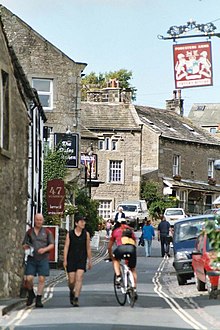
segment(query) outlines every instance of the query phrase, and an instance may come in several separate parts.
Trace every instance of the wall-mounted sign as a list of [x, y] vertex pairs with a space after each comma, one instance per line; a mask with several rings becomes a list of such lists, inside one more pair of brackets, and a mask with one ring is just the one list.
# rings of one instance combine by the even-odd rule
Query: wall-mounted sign
[[52, 179], [54, 180], [49, 180], [47, 183], [47, 210], [49, 215], [57, 214], [61, 214], [62, 215], [64, 211], [65, 194], [64, 181], [61, 179]]
[[90, 179], [90, 175], [91, 175], [91, 179], [97, 179], [97, 154], [88, 155], [86, 154], [81, 154], [81, 164], [85, 166], [85, 179], [86, 181]]
[[78, 166], [78, 154], [79, 142], [79, 138], [78, 134], [72, 134], [74, 133], [69, 134], [63, 133], [55, 133], [54, 136], [54, 143], [56, 147], [60, 150], [63, 150], [68, 156], [66, 166], [69, 168], [77, 168]]
[[196, 43], [173, 45], [174, 66], [175, 86], [178, 89], [194, 87], [209, 86], [213, 84], [212, 64], [211, 51], [211, 42], [200, 42]]

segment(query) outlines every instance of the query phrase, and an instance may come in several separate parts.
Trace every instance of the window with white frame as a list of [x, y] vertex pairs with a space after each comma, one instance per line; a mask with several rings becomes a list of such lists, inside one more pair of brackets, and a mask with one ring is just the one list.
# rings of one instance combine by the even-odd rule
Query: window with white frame
[[186, 195], [187, 197], [186, 192], [187, 191], [181, 190], [179, 192], [179, 207], [183, 208], [184, 210], [186, 207]]
[[5, 150], [9, 150], [9, 77], [8, 73], [3, 70], [1, 70], [0, 83], [0, 121], [1, 125], [0, 129], [1, 133], [0, 140], [0, 147]]
[[103, 137], [98, 140], [98, 149], [101, 150], [110, 150], [112, 151], [117, 150], [117, 141], [118, 143], [117, 139], [109, 137]]
[[51, 79], [36, 78], [32, 78], [32, 86], [37, 90], [39, 97], [41, 103], [45, 111], [46, 110], [51, 110], [53, 107], [53, 80]]
[[214, 160], [209, 159], [208, 162], [208, 178], [213, 178], [214, 176]]
[[178, 155], [174, 155], [173, 158], [173, 176], [178, 175], [180, 175], [180, 156]]
[[123, 170], [122, 166], [123, 162], [120, 160], [110, 160], [109, 163], [109, 179], [108, 181], [112, 183], [123, 183]]
[[98, 207], [99, 216], [106, 220], [109, 219], [110, 219], [111, 215], [111, 200], [100, 200], [99, 203], [99, 209]]
[[117, 141], [115, 140], [111, 140], [111, 150], [117, 150]]
[[110, 138], [108, 137], [106, 138], [105, 139], [105, 150], [109, 150], [110, 148]]
[[104, 148], [104, 140], [98, 140], [98, 148], [99, 150], [103, 150]]

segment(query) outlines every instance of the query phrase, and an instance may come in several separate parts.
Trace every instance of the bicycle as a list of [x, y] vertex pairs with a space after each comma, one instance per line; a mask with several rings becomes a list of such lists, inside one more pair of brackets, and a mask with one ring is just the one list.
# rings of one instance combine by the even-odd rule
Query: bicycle
[[[126, 303], [127, 300], [131, 307], [133, 307], [135, 303], [137, 295], [136, 296], [134, 278], [132, 273], [129, 267], [127, 266], [126, 261], [126, 257], [128, 258], [131, 255], [126, 255], [128, 256], [124, 256], [125, 259], [121, 260], [120, 263], [121, 282], [118, 285], [116, 282], [116, 274], [114, 274], [114, 278], [113, 283], [114, 287], [114, 291], [117, 302], [123, 307]], [[113, 261], [110, 259], [106, 259], [106, 261]]]

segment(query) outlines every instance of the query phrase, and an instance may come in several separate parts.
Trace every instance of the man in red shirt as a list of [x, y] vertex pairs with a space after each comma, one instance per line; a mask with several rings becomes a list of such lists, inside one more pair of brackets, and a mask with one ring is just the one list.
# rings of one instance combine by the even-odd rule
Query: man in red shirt
[[[130, 258], [125, 257], [128, 261], [128, 265], [132, 272], [134, 279], [136, 289], [137, 280], [136, 263], [137, 259], [136, 252], [136, 238], [132, 229], [132, 228], [127, 225], [125, 219], [121, 218], [116, 222], [115, 226], [112, 231], [112, 234], [109, 241], [108, 248], [109, 257], [112, 259], [113, 265], [114, 270], [116, 275], [116, 284], [120, 284], [121, 280], [120, 267], [120, 259], [124, 259], [124, 255], [130, 255]], [[113, 246], [115, 242], [116, 247], [113, 252]]]

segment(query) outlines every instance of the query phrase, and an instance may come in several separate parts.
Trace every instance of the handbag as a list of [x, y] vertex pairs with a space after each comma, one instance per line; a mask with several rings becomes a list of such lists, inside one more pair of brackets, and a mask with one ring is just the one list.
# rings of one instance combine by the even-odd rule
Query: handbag
[[138, 246], [140, 246], [144, 247], [145, 246], [145, 242], [143, 237], [143, 233], [139, 238], [139, 241]]

